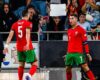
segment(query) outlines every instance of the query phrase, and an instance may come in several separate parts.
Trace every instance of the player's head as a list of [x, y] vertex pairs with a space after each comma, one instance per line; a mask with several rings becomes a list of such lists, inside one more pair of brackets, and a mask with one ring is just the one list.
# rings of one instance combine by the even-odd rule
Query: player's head
[[29, 20], [30, 14], [29, 14], [27, 9], [23, 11], [22, 14], [22, 18]]
[[78, 16], [77, 14], [73, 14], [69, 16], [69, 21], [71, 26], [75, 26], [77, 24]]

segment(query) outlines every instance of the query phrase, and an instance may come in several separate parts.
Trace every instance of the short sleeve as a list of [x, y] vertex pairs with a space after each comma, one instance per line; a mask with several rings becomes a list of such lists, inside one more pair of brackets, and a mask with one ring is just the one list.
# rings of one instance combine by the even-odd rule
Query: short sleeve
[[86, 41], [87, 41], [87, 37], [86, 30], [81, 28], [80, 30], [83, 42]]
[[26, 28], [28, 28], [32, 29], [32, 23], [31, 22], [27, 22], [26, 24]]
[[11, 30], [14, 30], [15, 28], [15, 23], [14, 23], [11, 28]]

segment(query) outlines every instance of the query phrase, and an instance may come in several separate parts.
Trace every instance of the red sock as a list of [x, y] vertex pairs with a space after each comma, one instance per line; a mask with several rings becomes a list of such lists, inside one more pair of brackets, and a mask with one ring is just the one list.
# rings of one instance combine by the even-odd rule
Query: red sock
[[24, 71], [24, 67], [20, 66], [18, 69], [18, 74], [19, 80], [22, 80]]
[[66, 80], [71, 80], [72, 78], [72, 72], [66, 72]]
[[90, 70], [86, 72], [87, 75], [90, 80], [95, 80], [94, 74], [93, 74], [91, 70]]
[[35, 66], [34, 64], [30, 69], [29, 73], [31, 76], [36, 72], [37, 68], [36, 64]]

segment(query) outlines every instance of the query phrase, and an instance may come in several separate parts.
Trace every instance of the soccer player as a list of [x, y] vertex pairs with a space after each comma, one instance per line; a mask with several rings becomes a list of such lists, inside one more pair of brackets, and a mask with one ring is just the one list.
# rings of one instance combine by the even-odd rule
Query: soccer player
[[84, 47], [86, 54], [90, 62], [91, 60], [92, 62], [92, 58], [89, 53], [89, 49], [88, 45], [86, 32], [82, 27], [77, 24], [78, 16], [75, 14], [73, 14], [69, 16], [69, 20], [71, 27], [68, 31], [68, 48], [67, 53], [65, 58], [66, 72], [66, 80], [72, 80], [72, 72], [71, 71], [74, 64], [75, 66], [75, 64], [80, 66], [85, 71], [87, 75], [90, 80], [95, 80], [95, 77], [91, 70], [90, 70], [86, 61], [85, 60], [83, 53], [83, 47]]
[[30, 63], [31, 65], [31, 67], [28, 74], [25, 76], [25, 80], [32, 80], [32, 75], [36, 72], [37, 68], [37, 61], [35, 53], [33, 48], [31, 38], [30, 39], [31, 34], [30, 36], [31, 32], [32, 24], [28, 21], [30, 16], [27, 10], [24, 10], [22, 14], [22, 18], [23, 19], [19, 20], [12, 25], [11, 30], [7, 39], [4, 51], [4, 53], [8, 52], [8, 46], [11, 41], [12, 38], [15, 32], [16, 35], [17, 43], [16, 42], [17, 52], [19, 63], [18, 72], [19, 80], [22, 80], [23, 78], [24, 68], [25, 62]]

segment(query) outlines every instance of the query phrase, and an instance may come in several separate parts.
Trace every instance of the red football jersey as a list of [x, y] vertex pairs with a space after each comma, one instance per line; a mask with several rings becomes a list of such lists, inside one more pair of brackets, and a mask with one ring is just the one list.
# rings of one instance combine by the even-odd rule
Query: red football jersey
[[[26, 28], [30, 28], [31, 30], [32, 26], [32, 23], [26, 20], [20, 20], [16, 22], [12, 25], [11, 31], [12, 30], [14, 30], [16, 37], [17, 40], [16, 45], [18, 51], [24, 51], [24, 48], [27, 42], [26, 39]], [[29, 47], [31, 51], [33, 48], [31, 39], [30, 38], [30, 42]]]
[[83, 46], [85, 47], [86, 53], [89, 53], [89, 49], [88, 44], [84, 45], [83, 45], [84, 44], [82, 43], [87, 41], [87, 37], [86, 32], [82, 27], [78, 26], [76, 28], [72, 29], [72, 28], [68, 30], [68, 53], [75, 53], [73, 52], [83, 53]]

